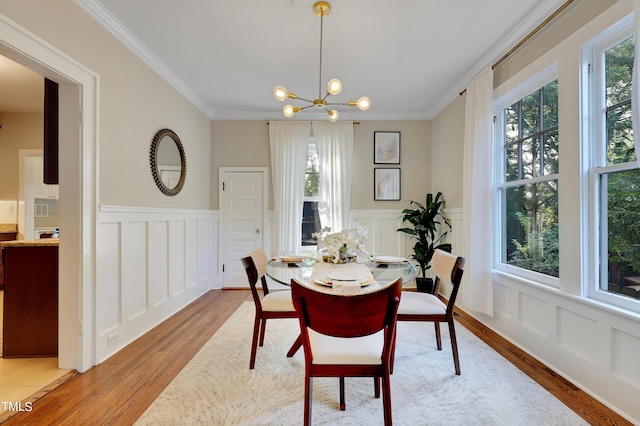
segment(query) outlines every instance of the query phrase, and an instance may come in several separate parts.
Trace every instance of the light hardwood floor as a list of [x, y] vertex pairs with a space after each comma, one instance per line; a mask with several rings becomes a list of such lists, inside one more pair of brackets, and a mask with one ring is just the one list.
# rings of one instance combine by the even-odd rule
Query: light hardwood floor
[[[190, 305], [140, 338], [103, 363], [82, 374], [75, 375], [62, 383], [55, 383], [25, 401], [33, 404], [30, 412], [6, 412], [0, 415], [0, 423], [4, 422], [8, 425], [34, 424], [107, 425], [111, 424], [124, 425], [132, 424], [146, 409], [237, 308], [244, 301], [251, 300], [250, 292], [243, 290], [214, 290], [208, 292]], [[471, 331], [590, 423], [594, 425], [632, 425], [621, 417], [555, 373], [461, 311], [457, 321]], [[249, 356], [247, 352], [247, 367], [249, 362]]]

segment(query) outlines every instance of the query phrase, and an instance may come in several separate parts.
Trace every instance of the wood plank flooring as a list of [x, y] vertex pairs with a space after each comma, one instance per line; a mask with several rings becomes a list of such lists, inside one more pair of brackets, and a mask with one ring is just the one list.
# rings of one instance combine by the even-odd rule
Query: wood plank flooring
[[[137, 340], [103, 363], [82, 374], [75, 375], [50, 391], [46, 389], [30, 398], [32, 409], [28, 412], [5, 412], [0, 418], [0, 422], [9, 425], [44, 424], [97, 425], [126, 425], [134, 423], [138, 418], [244, 300], [251, 300], [250, 292], [245, 290], [214, 290], [208, 292], [190, 305]], [[632, 425], [621, 417], [488, 329], [461, 311], [458, 321], [544, 387], [592, 425]], [[247, 357], [247, 369], [249, 354], [239, 354]]]

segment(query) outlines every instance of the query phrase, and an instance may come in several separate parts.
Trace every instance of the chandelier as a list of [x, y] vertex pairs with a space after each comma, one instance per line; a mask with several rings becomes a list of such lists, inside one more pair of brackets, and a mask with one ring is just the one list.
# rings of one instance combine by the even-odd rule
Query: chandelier
[[338, 78], [333, 78], [328, 81], [326, 94], [322, 97], [322, 50], [323, 20], [325, 16], [329, 15], [331, 8], [330, 4], [324, 1], [318, 1], [313, 6], [314, 14], [320, 17], [321, 22], [320, 27], [320, 42], [318, 98], [313, 100], [302, 98], [291, 92], [289, 92], [282, 86], [275, 87], [273, 91], [274, 98], [279, 101], [283, 101], [286, 99], [297, 99], [308, 103], [308, 105], [300, 107], [300, 106], [285, 105], [283, 112], [284, 116], [290, 118], [296, 113], [309, 108], [316, 108], [325, 110], [327, 113], [331, 122], [336, 122], [339, 118], [339, 111], [330, 107], [343, 105], [347, 106], [356, 107], [364, 111], [368, 110], [370, 106], [370, 99], [364, 96], [355, 101], [351, 101], [344, 103], [339, 103], [327, 102], [328, 95], [338, 95], [342, 90], [342, 83]]

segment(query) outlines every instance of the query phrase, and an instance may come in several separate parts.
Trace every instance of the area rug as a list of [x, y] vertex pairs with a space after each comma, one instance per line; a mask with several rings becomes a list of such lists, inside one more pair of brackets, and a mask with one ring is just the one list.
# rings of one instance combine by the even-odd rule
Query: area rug
[[[436, 350], [433, 326], [429, 323], [400, 322], [398, 326], [395, 367], [391, 380], [391, 390], [394, 424], [399, 425], [582, 425], [588, 424], [548, 392], [460, 325], [456, 326], [462, 375], [455, 375], [447, 327], [442, 327], [443, 351]], [[299, 333], [298, 320], [269, 320], [264, 345], [258, 348], [255, 370], [248, 369], [254, 310], [253, 303], [245, 301], [137, 421], [136, 425], [300, 425], [303, 419], [304, 371], [304, 357], [302, 349], [292, 358], [286, 358], [286, 352]], [[339, 382], [333, 378], [315, 378], [313, 384], [312, 424], [317, 425], [383, 425], [382, 399], [374, 398], [373, 378], [346, 378], [346, 411], [339, 411]]]

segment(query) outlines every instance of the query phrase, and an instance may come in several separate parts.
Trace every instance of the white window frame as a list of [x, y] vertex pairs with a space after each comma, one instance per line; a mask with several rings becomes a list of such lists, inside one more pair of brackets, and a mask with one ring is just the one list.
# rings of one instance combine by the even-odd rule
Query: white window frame
[[[300, 245], [299, 253], [304, 254], [309, 254], [313, 252], [317, 252], [317, 245], [303, 245], [301, 240]], [[308, 196], [304, 195], [303, 200], [303, 207], [305, 202], [319, 202], [319, 195], [313, 196]], [[308, 144], [307, 152], [309, 152], [311, 146], [316, 146], [315, 137], [310, 136]], [[316, 155], [317, 153], [317, 147], [316, 149]], [[303, 218], [304, 221], [304, 215]]]
[[637, 312], [640, 311], [640, 301], [608, 291], [600, 289], [600, 283], [603, 278], [607, 280], [608, 265], [601, 265], [601, 250], [607, 250], [607, 241], [601, 241], [602, 232], [599, 227], [608, 225], [602, 223], [600, 215], [600, 187], [599, 182], [601, 175], [610, 172], [635, 169], [638, 165], [634, 162], [607, 166], [606, 153], [606, 119], [603, 111], [606, 107], [605, 90], [604, 55], [606, 51], [634, 35], [634, 16], [630, 14], [593, 38], [582, 46], [582, 72], [581, 102], [584, 119], [582, 123], [582, 145], [588, 157], [583, 175], [587, 177], [588, 194], [586, 204], [583, 209], [588, 212], [588, 237], [589, 245], [582, 263], [586, 266], [585, 282], [583, 288], [586, 297], [611, 305]]
[[[507, 264], [501, 261], [505, 244], [504, 221], [502, 193], [502, 189], [522, 183], [521, 181], [511, 182], [505, 182], [504, 145], [504, 121], [503, 110], [507, 108], [533, 92], [558, 79], [558, 65], [554, 63], [502, 96], [494, 100], [493, 104], [494, 122], [494, 174], [493, 197], [494, 220], [493, 269], [523, 279], [534, 285], [538, 284], [555, 288], [561, 287], [559, 278]], [[544, 180], [560, 180], [560, 174], [545, 175]], [[539, 182], [539, 178], [527, 179], [527, 183], [533, 184]]]

